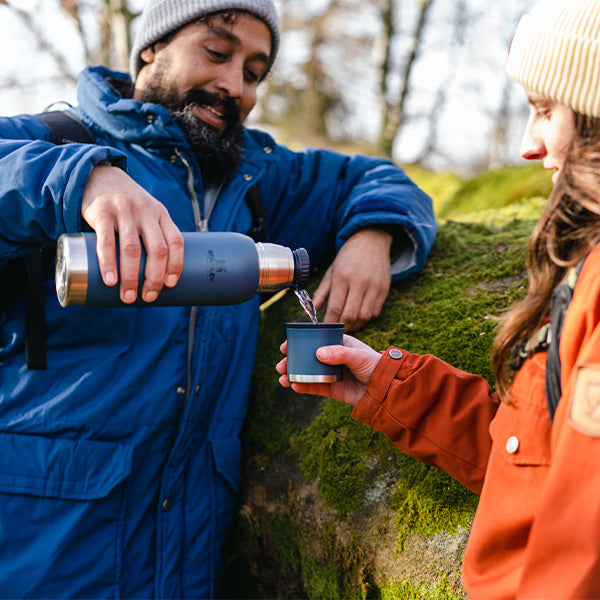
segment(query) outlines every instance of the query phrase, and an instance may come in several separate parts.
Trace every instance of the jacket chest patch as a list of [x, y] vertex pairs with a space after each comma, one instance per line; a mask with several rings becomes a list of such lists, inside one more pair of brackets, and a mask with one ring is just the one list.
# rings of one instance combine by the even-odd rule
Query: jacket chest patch
[[593, 366], [582, 366], [578, 369], [571, 397], [569, 417], [574, 427], [585, 434], [596, 437], [600, 437], [600, 366]]

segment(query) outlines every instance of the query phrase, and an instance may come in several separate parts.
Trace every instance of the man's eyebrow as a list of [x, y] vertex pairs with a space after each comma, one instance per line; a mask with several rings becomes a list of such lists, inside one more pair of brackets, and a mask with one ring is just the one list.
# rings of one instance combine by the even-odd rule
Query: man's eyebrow
[[[219, 25], [213, 25], [208, 28], [215, 36], [228, 41], [238, 46], [241, 45], [242, 42], [240, 38], [232, 32], [226, 28]], [[270, 58], [266, 53], [260, 52], [253, 57], [265, 62], [268, 65]]]

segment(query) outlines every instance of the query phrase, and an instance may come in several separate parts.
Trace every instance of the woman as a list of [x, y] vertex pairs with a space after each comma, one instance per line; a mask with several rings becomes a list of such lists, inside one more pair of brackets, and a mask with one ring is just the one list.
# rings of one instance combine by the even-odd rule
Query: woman
[[[342, 346], [321, 347], [316, 356], [325, 363], [346, 365], [344, 382], [333, 384], [291, 384], [294, 391], [329, 396], [354, 406], [352, 416], [382, 432], [405, 453], [443, 469], [481, 497], [463, 562], [463, 584], [470, 598], [600, 598], [600, 275], [600, 154], [600, 4], [595, 0], [542, 0], [520, 23], [509, 52], [508, 73], [525, 87], [531, 109], [522, 147], [523, 157], [542, 160], [545, 168], [553, 170], [555, 187], [542, 217], [531, 237], [529, 259], [529, 288], [526, 298], [505, 316], [491, 354], [497, 389], [493, 394], [483, 378], [460, 371], [433, 356], [412, 354], [393, 347], [381, 354], [347, 335]], [[554, 416], [549, 410], [545, 384], [547, 328], [553, 290], [584, 260], [564, 322], [559, 346], [561, 395]], [[283, 386], [288, 386], [285, 359], [276, 366]]]

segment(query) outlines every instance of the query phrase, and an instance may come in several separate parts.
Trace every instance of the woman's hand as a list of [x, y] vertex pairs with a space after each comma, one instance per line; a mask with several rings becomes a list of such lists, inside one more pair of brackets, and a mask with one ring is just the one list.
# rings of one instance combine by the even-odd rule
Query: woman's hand
[[[381, 358], [380, 354], [362, 342], [348, 335], [344, 335], [343, 345], [322, 346], [317, 351], [317, 358], [323, 363], [333, 365], [344, 365], [343, 381], [333, 383], [290, 383], [287, 377], [287, 358], [285, 358], [276, 365], [276, 370], [281, 376], [278, 380], [283, 387], [291, 387], [296, 393], [319, 395], [342, 401], [354, 407], [366, 390], [373, 371]], [[281, 345], [281, 351], [287, 354], [287, 341]]]

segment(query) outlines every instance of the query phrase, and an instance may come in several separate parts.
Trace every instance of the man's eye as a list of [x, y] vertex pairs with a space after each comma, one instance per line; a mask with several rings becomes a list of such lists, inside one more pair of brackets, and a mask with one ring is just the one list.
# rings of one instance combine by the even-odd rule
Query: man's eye
[[227, 59], [227, 55], [225, 54], [209, 48], [206, 48], [207, 53], [214, 59], [219, 61], [223, 61]]
[[251, 69], [246, 69], [245, 72], [245, 76], [247, 81], [251, 83], [255, 83], [259, 81], [260, 80], [260, 76], [258, 73]]

